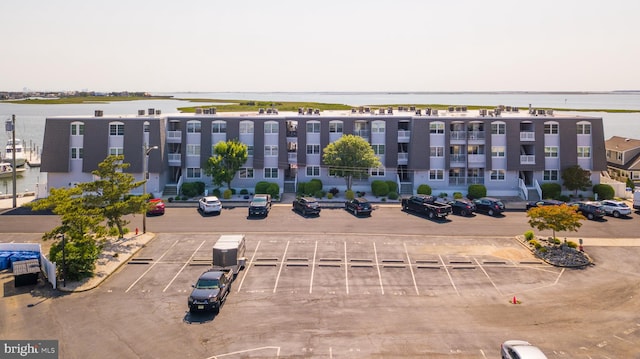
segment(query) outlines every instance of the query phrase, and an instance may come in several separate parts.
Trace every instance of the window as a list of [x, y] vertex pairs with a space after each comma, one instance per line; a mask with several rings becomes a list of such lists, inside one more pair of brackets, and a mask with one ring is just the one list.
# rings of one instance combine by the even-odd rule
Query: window
[[119, 147], [110, 147], [109, 150], [109, 154], [112, 155], [123, 155], [123, 148]]
[[374, 144], [376, 145], [371, 145], [375, 155], [384, 155], [385, 153], [385, 145], [381, 144]]
[[252, 121], [241, 121], [240, 124], [239, 129], [239, 133], [242, 134], [253, 134], [254, 132], [254, 125]]
[[320, 123], [316, 121], [312, 122], [307, 122], [306, 125], [306, 132], [309, 133], [320, 133]]
[[309, 154], [320, 154], [320, 145], [318, 144], [314, 144], [316, 145], [307, 145], [306, 148], [306, 153]]
[[543, 175], [543, 180], [546, 181], [557, 181], [559, 177], [559, 171], [557, 170], [544, 170]]
[[505, 157], [505, 147], [503, 146], [492, 146], [492, 157]]
[[501, 181], [505, 180], [505, 170], [499, 169], [501, 170], [491, 170], [490, 179], [492, 181]]
[[557, 158], [558, 156], [558, 147], [554, 146], [545, 146], [544, 150], [545, 152], [545, 157], [550, 158]]
[[444, 147], [436, 146], [434, 147], [430, 147], [430, 157], [444, 157]]
[[240, 168], [238, 172], [238, 174], [239, 178], [244, 179], [250, 179], [254, 178], [254, 172], [253, 168]]
[[385, 169], [382, 167], [378, 167], [380, 168], [372, 168], [371, 171], [371, 176], [380, 177], [385, 176]]
[[320, 167], [318, 166], [307, 166], [306, 169], [306, 173], [307, 177], [319, 177], [320, 175]]
[[254, 154], [254, 146], [252, 145], [247, 145], [247, 152], [248, 156], [253, 156]]
[[200, 150], [200, 145], [198, 144], [187, 144], [186, 149], [186, 155], [189, 156], [199, 156], [201, 151]]
[[443, 180], [444, 178], [444, 170], [442, 169], [433, 169], [429, 171], [429, 179], [432, 180]]
[[386, 125], [384, 121], [374, 121], [372, 124], [372, 133], [385, 133], [385, 125]]
[[329, 132], [332, 133], [342, 133], [343, 131], [343, 123], [340, 121], [329, 122]]
[[278, 132], [279, 125], [277, 122], [269, 121], [270, 122], [265, 122], [264, 127], [264, 133], [267, 134], [277, 134]]
[[591, 156], [591, 147], [587, 146], [578, 146], [577, 150], [578, 154], [578, 158], [590, 158]]
[[265, 145], [264, 150], [264, 156], [277, 156], [278, 154], [278, 146], [276, 145]]
[[71, 135], [74, 136], [82, 136], [84, 133], [84, 124], [82, 123], [72, 123], [71, 126]]
[[444, 134], [444, 123], [440, 122], [433, 122], [431, 123], [430, 124], [430, 133], [433, 134]]
[[113, 123], [109, 125], [110, 136], [123, 136], [124, 134], [124, 124], [120, 123]]
[[591, 124], [589, 123], [578, 123], [577, 126], [577, 134], [587, 135], [591, 134]]
[[497, 122], [491, 124], [491, 134], [494, 135], [502, 135], [506, 134], [506, 125], [505, 123]]
[[559, 134], [559, 128], [557, 123], [545, 123], [544, 126], [544, 134]]
[[484, 154], [484, 146], [482, 145], [469, 145], [467, 148], [467, 154], [472, 155], [479, 155]]
[[187, 168], [187, 178], [201, 178], [201, 168]]
[[187, 133], [201, 133], [201, 125], [200, 121], [191, 121], [187, 122]]
[[278, 178], [278, 168], [264, 168], [264, 178]]
[[71, 159], [83, 159], [83, 148], [81, 147], [72, 147], [71, 150]]
[[143, 127], [143, 132], [145, 133], [149, 133], [150, 131], [150, 126], [149, 122], [144, 122]]
[[212, 122], [212, 133], [226, 133], [226, 122], [222, 121], [216, 121]]

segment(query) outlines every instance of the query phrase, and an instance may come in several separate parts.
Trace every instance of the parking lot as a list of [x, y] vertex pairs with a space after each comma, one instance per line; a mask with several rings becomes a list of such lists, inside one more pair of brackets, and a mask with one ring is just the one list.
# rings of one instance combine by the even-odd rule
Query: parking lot
[[[219, 216], [201, 216], [193, 209], [170, 208], [164, 216], [149, 218], [148, 224], [158, 235], [95, 290], [71, 294], [52, 293], [44, 286], [14, 291], [10, 275], [2, 275], [5, 297], [0, 312], [5, 319], [0, 335], [11, 338], [30, 337], [59, 339], [64, 357], [177, 358], [269, 358], [288, 357], [321, 358], [418, 357], [441, 358], [497, 358], [500, 342], [510, 339], [525, 339], [540, 346], [550, 358], [626, 358], [635, 355], [640, 342], [640, 306], [635, 299], [640, 294], [638, 269], [640, 254], [638, 247], [586, 247], [597, 265], [582, 270], [557, 268], [539, 261], [510, 234], [526, 231], [524, 213], [509, 213], [500, 219], [480, 215], [468, 218], [454, 217], [444, 224], [402, 212], [397, 208], [380, 208], [369, 218], [357, 218], [342, 210], [326, 210], [317, 218], [304, 218], [281, 205], [265, 219], [246, 219], [246, 208], [227, 209]], [[189, 314], [186, 300], [197, 277], [211, 265], [213, 244], [222, 233], [246, 233], [247, 243], [247, 267], [240, 272], [220, 313]], [[585, 239], [594, 233], [634, 233], [633, 219], [584, 223]], [[0, 240], [17, 241], [21, 236], [11, 233]], [[171, 227], [170, 231], [158, 230], [164, 226]]]

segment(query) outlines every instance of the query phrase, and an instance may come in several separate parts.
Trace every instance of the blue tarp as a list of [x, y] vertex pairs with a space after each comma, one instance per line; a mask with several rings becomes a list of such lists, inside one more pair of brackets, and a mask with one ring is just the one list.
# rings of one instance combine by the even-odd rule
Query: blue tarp
[[18, 261], [22, 261], [30, 259], [40, 259], [40, 253], [31, 251], [0, 251], [0, 270], [10, 269], [12, 267], [12, 263]]

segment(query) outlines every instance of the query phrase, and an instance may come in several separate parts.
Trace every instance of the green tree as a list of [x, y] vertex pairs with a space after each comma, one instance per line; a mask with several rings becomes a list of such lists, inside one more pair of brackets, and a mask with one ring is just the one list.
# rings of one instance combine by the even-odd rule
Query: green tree
[[112, 156], [107, 157], [104, 161], [99, 164], [99, 168], [91, 173], [98, 179], [91, 182], [80, 183], [78, 187], [82, 189], [85, 194], [84, 197], [85, 205], [89, 208], [93, 208], [100, 209], [103, 216], [107, 221], [108, 228], [117, 228], [120, 239], [125, 236], [124, 227], [131, 222], [126, 220], [125, 221], [124, 216], [138, 213], [145, 212], [148, 206], [147, 201], [151, 195], [139, 196], [129, 196], [131, 191], [143, 185], [144, 181], [135, 181], [133, 175], [124, 172], [123, 170], [129, 167], [130, 163], [123, 163], [124, 156], [120, 155], [116, 156]]
[[212, 177], [212, 182], [219, 187], [223, 184], [227, 184], [228, 189], [231, 189], [231, 182], [237, 172], [244, 164], [248, 157], [248, 146], [235, 139], [224, 142], [220, 142], [215, 145], [214, 150], [214, 155], [208, 159], [204, 169], [204, 173]]
[[[89, 276], [93, 273], [100, 249], [96, 241], [106, 235], [106, 228], [102, 225], [103, 219], [101, 208], [90, 208], [85, 205], [85, 199], [82, 195], [84, 191], [80, 187], [52, 189], [48, 197], [26, 204], [34, 210], [50, 210], [61, 218], [61, 224], [43, 235], [43, 240], [52, 240], [56, 242], [50, 247], [49, 259], [59, 264], [63, 264], [63, 242], [64, 244], [66, 273], [65, 278], [72, 280], [77, 280]], [[63, 269], [62, 265], [58, 265], [59, 275]], [[64, 234], [65, 241], [60, 240]]]
[[381, 166], [381, 162], [375, 154], [372, 147], [364, 138], [354, 135], [343, 135], [342, 137], [326, 146], [323, 150], [323, 161], [325, 165], [329, 166], [332, 172], [337, 176], [345, 178], [348, 191], [352, 186], [352, 180], [354, 176], [365, 178], [368, 176], [368, 172], [370, 168], [376, 168]]
[[577, 212], [575, 207], [564, 204], [557, 206], [544, 206], [534, 207], [527, 211], [528, 222], [531, 227], [540, 230], [546, 230], [551, 229], [553, 234], [554, 239], [556, 231], [577, 231], [582, 225], [581, 221], [585, 219], [583, 215]]
[[590, 179], [591, 171], [582, 169], [579, 165], [575, 165], [566, 168], [562, 173], [563, 184], [568, 190], [572, 190], [577, 195], [578, 190], [584, 191], [591, 187], [592, 183]]

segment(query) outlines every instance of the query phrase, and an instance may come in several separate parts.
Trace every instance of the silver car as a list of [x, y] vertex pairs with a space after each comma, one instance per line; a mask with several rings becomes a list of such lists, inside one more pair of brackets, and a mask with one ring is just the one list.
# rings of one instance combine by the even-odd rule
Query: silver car
[[538, 348], [525, 341], [519, 340], [509, 340], [504, 342], [501, 346], [501, 359], [547, 359], [547, 356]]
[[607, 215], [611, 215], [617, 218], [621, 216], [627, 216], [631, 214], [631, 209], [625, 202], [612, 200], [602, 200], [601, 204], [604, 210]]
[[219, 214], [221, 213], [222, 205], [221, 201], [215, 196], [207, 196], [201, 198], [198, 203], [198, 209], [204, 214], [214, 213]]

